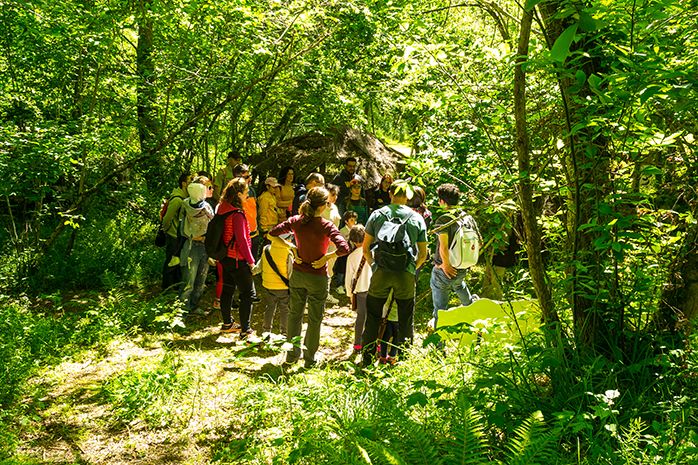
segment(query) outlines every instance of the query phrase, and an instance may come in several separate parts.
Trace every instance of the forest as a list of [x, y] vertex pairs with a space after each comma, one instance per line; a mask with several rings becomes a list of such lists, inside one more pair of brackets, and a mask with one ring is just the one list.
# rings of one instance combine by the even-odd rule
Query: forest
[[[0, 195], [0, 464], [158, 463], [333, 464], [698, 464], [698, 309], [698, 91], [698, 3], [694, 0], [175, 0], [0, 0], [0, 171], [5, 179]], [[348, 132], [369, 135], [399, 159], [390, 174], [425, 189], [427, 206], [437, 218], [442, 212], [435, 187], [454, 183], [462, 193], [459, 207], [477, 220], [483, 241], [479, 262], [467, 272], [471, 292], [506, 302], [534, 299], [535, 330], [513, 329], [501, 339], [476, 336], [461, 344], [427, 329], [432, 310], [429, 259], [417, 278], [413, 344], [402, 350], [397, 365], [362, 367], [350, 357], [355, 315], [346, 296], [326, 307], [320, 344], [325, 361], [312, 369], [281, 369], [285, 346], [278, 341], [247, 343], [219, 335], [220, 311], [193, 318], [173, 293], [161, 291], [164, 251], [154, 245], [161, 207], [183, 172], [219, 172], [231, 151], [241, 154], [257, 188], [287, 164], [296, 170], [296, 183], [315, 170], [329, 180], [342, 170], [346, 155], [330, 142], [320, 156], [278, 151], [296, 140], [335, 140]], [[361, 175], [376, 169], [360, 144], [352, 145]], [[516, 260], [500, 271], [493, 260], [516, 242]], [[446, 326], [449, 336], [496, 330], [486, 326]], [[252, 324], [262, 326], [257, 303]], [[210, 283], [202, 301], [213, 303]]]

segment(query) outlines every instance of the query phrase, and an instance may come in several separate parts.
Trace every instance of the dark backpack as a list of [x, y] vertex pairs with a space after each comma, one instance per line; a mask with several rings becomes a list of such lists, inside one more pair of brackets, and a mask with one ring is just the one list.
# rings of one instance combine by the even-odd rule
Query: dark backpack
[[409, 264], [415, 257], [414, 245], [406, 231], [407, 223], [414, 213], [411, 213], [403, 220], [397, 217], [388, 217], [381, 226], [375, 237], [376, 241], [376, 246], [374, 250], [374, 259], [378, 267], [390, 271], [406, 271]]
[[233, 245], [235, 240], [235, 236], [232, 237], [229, 243], [225, 243], [224, 236], [225, 221], [232, 213], [243, 213], [239, 210], [234, 210], [221, 214], [216, 214], [208, 224], [204, 243], [206, 252], [208, 257], [219, 261], [226, 257], [229, 249]]

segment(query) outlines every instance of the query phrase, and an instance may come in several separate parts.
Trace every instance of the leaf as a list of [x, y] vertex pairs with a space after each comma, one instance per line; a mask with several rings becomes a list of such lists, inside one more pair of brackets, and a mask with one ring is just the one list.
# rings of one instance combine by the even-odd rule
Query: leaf
[[581, 11], [579, 17], [580, 17], [579, 22], [580, 30], [587, 32], [593, 31], [597, 29], [597, 24], [595, 19], [586, 11]]
[[413, 392], [408, 398], [406, 403], [406, 407], [408, 408], [415, 405], [426, 406], [428, 403], [428, 398], [424, 393], [420, 392]]
[[602, 78], [595, 74], [591, 74], [588, 78], [588, 80], [590, 87], [595, 93], [600, 95], [604, 93], [600, 90], [600, 85], [602, 81]]
[[648, 100], [653, 96], [657, 94], [661, 91], [662, 87], [658, 85], [650, 85], [642, 90], [640, 93], [640, 99], [641, 103], [644, 103]]
[[557, 39], [550, 50], [552, 59], [555, 61], [562, 63], [570, 54], [570, 47], [577, 31], [578, 25], [574, 24], [563, 31]]

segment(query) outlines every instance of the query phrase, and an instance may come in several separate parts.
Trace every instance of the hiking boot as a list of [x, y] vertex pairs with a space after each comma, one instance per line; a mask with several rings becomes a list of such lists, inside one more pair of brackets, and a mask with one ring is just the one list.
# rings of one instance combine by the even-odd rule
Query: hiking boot
[[223, 324], [220, 329], [220, 333], [236, 333], [240, 332], [240, 325], [234, 322], [233, 323], [227, 324]]
[[249, 328], [249, 329], [240, 332], [240, 337], [239, 335], [240, 340], [246, 340], [251, 336], [255, 334], [255, 332], [253, 329]]

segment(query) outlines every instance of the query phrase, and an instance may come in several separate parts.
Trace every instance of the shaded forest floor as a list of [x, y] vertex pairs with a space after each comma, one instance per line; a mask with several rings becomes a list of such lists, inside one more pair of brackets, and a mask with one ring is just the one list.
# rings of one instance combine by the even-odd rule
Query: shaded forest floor
[[[316, 377], [320, 383], [324, 370], [354, 370], [355, 355], [352, 350], [354, 317], [345, 296], [339, 296], [340, 304], [326, 308], [322, 329], [318, 368], [306, 371], [300, 364], [285, 372], [280, 367], [285, 355], [281, 344], [247, 343], [240, 341], [237, 334], [219, 335], [220, 311], [214, 310], [206, 316], [185, 319], [186, 329], [170, 332], [139, 334], [131, 338], [119, 337], [98, 350], [88, 350], [67, 358], [59, 364], [39, 371], [22, 401], [30, 415], [31, 421], [22, 427], [23, 434], [17, 456], [21, 462], [61, 464], [74, 463], [144, 464], [181, 463], [205, 463], [212, 460], [212, 444], [225, 441], [236, 424], [255, 405], [235, 406], [235, 398], [242, 389], [261, 384], [269, 389], [293, 376]], [[253, 312], [253, 328], [260, 334], [263, 309], [258, 303]], [[237, 436], [244, 437], [245, 431], [238, 431]]]

